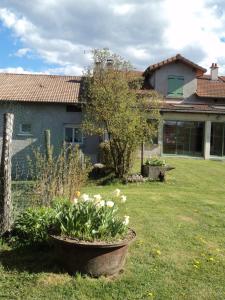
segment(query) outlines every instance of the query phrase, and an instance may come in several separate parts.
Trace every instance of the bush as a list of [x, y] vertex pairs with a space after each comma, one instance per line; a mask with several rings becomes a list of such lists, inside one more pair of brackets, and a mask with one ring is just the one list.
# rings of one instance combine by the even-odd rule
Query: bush
[[129, 88], [133, 89], [138, 90], [142, 88], [143, 88], [144, 83], [144, 79], [143, 77], [139, 77], [137, 78], [136, 78], [129, 80], [128, 84], [129, 86]]
[[51, 159], [48, 159], [47, 155], [39, 150], [34, 151], [34, 160], [30, 165], [35, 183], [34, 189], [36, 194], [38, 194], [40, 199], [41, 205], [50, 206], [51, 202], [55, 197], [64, 196], [70, 199], [74, 197], [75, 192], [79, 190], [86, 182], [89, 173], [91, 169], [90, 163], [84, 156], [78, 146], [67, 146], [65, 144], [60, 154], [56, 157], [51, 157]]
[[14, 237], [13, 240], [15, 244], [21, 246], [37, 244], [46, 242], [48, 239], [48, 231], [50, 227], [54, 224], [55, 220], [55, 212], [52, 208], [40, 207], [33, 208], [29, 208], [26, 210], [17, 218], [13, 227], [13, 233]]
[[113, 168], [114, 164], [113, 165], [113, 160], [110, 150], [110, 146], [109, 141], [104, 141], [106, 142], [101, 142], [99, 146], [100, 154], [100, 162], [106, 166], [108, 168]]
[[165, 160], [163, 160], [157, 157], [153, 157], [150, 159], [146, 160], [145, 165], [154, 166], [165, 166], [166, 164]]
[[101, 195], [95, 195], [92, 197], [86, 194], [80, 196], [78, 191], [77, 193], [77, 198], [74, 198], [73, 201], [65, 198], [59, 198], [54, 201], [51, 208], [41, 207], [30, 208], [23, 212], [17, 219], [14, 225], [13, 230], [14, 237], [13, 240], [15, 246], [22, 246], [33, 245], [47, 242], [50, 231], [51, 232], [65, 237], [74, 238], [87, 241], [112, 241], [122, 239], [127, 233], [128, 229], [129, 217], [125, 215], [122, 219], [118, 213], [118, 207], [117, 203], [119, 198], [121, 202], [126, 202], [126, 196], [120, 195], [120, 191], [116, 190], [114, 194], [111, 198], [107, 197], [107, 201], [102, 199]]

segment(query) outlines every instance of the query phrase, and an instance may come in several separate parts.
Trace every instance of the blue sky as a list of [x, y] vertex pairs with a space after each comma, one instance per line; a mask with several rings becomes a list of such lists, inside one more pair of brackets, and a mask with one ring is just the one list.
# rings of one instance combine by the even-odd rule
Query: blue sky
[[0, 72], [34, 73], [38, 72], [52, 74], [71, 74], [78, 75], [82, 73], [83, 68], [90, 64], [91, 58], [90, 49], [106, 47], [130, 61], [136, 69], [143, 70], [149, 65], [179, 53], [208, 69], [213, 61], [220, 65], [220, 72], [225, 73], [225, 1], [221, 0], [191, 0], [187, 1], [175, 0], [108, 0], [85, 0], [81, 1], [75, 0], [38, 0], [34, 1], [26, 0], [21, 1], [15, 0], [0, 0]]
[[[16, 53], [19, 49], [23, 49], [23, 45], [18, 38], [16, 38], [13, 34], [12, 30], [10, 30], [5, 27], [4, 27], [2, 23], [0, 23], [0, 41], [1, 45], [0, 52], [0, 67], [4, 69], [11, 68], [13, 68], [12, 69], [21, 67], [25, 70], [33, 72], [38, 72], [46, 70], [49, 66], [49, 65], [45, 63], [41, 57], [33, 55], [30, 52], [29, 56], [20, 56]], [[54, 65], [51, 66], [54, 67]]]

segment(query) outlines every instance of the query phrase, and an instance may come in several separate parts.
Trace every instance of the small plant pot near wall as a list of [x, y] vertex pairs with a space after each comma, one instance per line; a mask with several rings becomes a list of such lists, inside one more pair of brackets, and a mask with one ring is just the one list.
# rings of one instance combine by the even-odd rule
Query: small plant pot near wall
[[174, 169], [174, 167], [168, 166], [156, 166], [146, 165], [142, 165], [142, 167], [141, 172], [143, 177], [147, 177], [153, 179], [151, 180], [156, 180], [165, 181], [165, 175], [166, 171], [169, 171]]
[[52, 235], [50, 236], [53, 242], [56, 252], [57, 257], [62, 267], [70, 274], [74, 274], [77, 272], [89, 275], [93, 277], [98, 277], [102, 275], [107, 276], [118, 274], [124, 266], [129, 244], [135, 239], [136, 235], [134, 231], [130, 229], [128, 234], [126, 238], [118, 242], [111, 243], [101, 242], [91, 242], [79, 241], [75, 239], [65, 238], [60, 236]]

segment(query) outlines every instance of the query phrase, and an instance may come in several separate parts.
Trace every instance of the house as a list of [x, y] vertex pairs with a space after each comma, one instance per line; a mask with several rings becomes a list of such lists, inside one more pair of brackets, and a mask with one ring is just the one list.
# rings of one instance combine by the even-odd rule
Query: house
[[[151, 153], [157, 153], [161, 155], [175, 155], [208, 158], [225, 158], [225, 76], [219, 76], [217, 64], [212, 64], [210, 76], [205, 74], [207, 70], [178, 54], [173, 57], [150, 66], [142, 73], [134, 71], [132, 76], [138, 76], [142, 74], [145, 78], [145, 85], [147, 89], [155, 89], [164, 96], [161, 105], [162, 121], [159, 128], [158, 140]], [[84, 136], [81, 130], [82, 115], [82, 102], [81, 95], [83, 87], [82, 82], [82, 77], [72, 76], [64, 76], [21, 74], [9, 74], [1, 73], [0, 78], [0, 132], [2, 132], [3, 118], [3, 112], [13, 112], [15, 116], [13, 139], [13, 172], [15, 178], [18, 167], [20, 177], [22, 172], [26, 173], [27, 159], [35, 147], [41, 147], [44, 143], [44, 130], [51, 129], [51, 141], [56, 154], [60, 152], [63, 142], [79, 144], [83, 152], [90, 157], [93, 162], [97, 162], [100, 138], [96, 136]], [[2, 138], [0, 135], [0, 145]]]
[[143, 74], [149, 87], [154, 89], [163, 95], [164, 100], [161, 106], [162, 121], [159, 129], [158, 142], [154, 149], [155, 153], [163, 155], [174, 155], [198, 157], [202, 157], [206, 159], [217, 158], [225, 158], [225, 76], [219, 76], [217, 64], [213, 63], [210, 69], [210, 75], [205, 74], [207, 70], [178, 54], [177, 55], [148, 67]]
[[79, 144], [84, 153], [91, 157], [92, 161], [97, 161], [97, 157], [99, 141], [99, 137], [85, 137], [82, 133], [80, 128], [82, 119], [81, 104], [82, 106], [80, 95], [82, 88], [82, 78], [75, 76], [61, 76], [43, 75], [21, 74], [9, 74], [1, 73], [0, 78], [0, 145], [2, 141], [3, 114], [6, 112], [12, 112], [15, 116], [13, 136], [13, 156], [12, 161], [14, 177], [25, 177], [27, 172], [27, 157], [32, 155], [33, 149], [40, 147], [44, 144], [44, 131], [49, 128], [51, 132], [51, 142], [54, 148], [55, 153], [59, 153], [64, 141], [70, 143]]

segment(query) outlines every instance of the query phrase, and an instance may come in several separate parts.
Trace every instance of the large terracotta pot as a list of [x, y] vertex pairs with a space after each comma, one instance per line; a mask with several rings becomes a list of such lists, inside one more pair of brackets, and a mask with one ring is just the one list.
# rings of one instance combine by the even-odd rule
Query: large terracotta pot
[[134, 231], [130, 229], [128, 235], [124, 240], [117, 242], [113, 243], [99, 242], [86, 242], [54, 235], [50, 236], [54, 244], [56, 252], [57, 257], [59, 261], [62, 266], [66, 270], [71, 274], [78, 272], [83, 274], [87, 274], [93, 277], [98, 277], [102, 275], [107, 276], [117, 274], [123, 268], [129, 244], [135, 239], [136, 235]]

